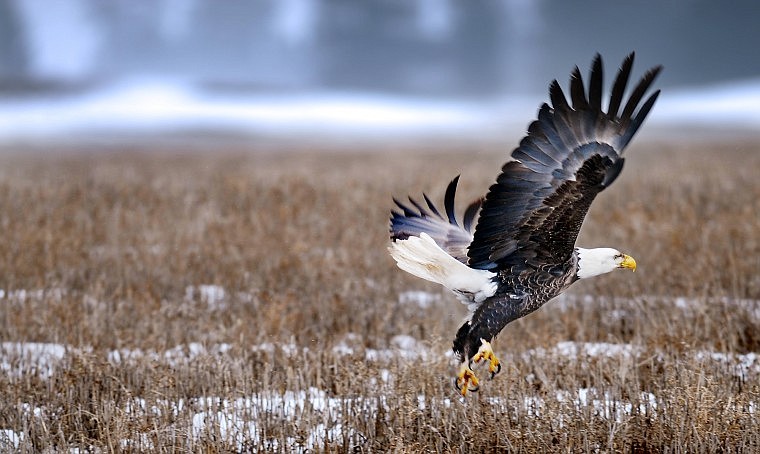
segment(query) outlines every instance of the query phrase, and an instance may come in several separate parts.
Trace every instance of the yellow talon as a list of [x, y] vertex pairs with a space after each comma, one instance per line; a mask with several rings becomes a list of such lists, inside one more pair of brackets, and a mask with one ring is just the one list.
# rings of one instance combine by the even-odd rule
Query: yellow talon
[[477, 364], [481, 361], [485, 360], [489, 361], [489, 371], [492, 378], [501, 371], [501, 365], [499, 359], [495, 355], [493, 351], [490, 343], [482, 339], [481, 340], [482, 343], [477, 353], [473, 356], [472, 361]]
[[465, 361], [461, 366], [455, 384], [456, 388], [461, 392], [462, 396], [466, 396], [468, 390], [475, 392], [479, 389], [479, 381], [478, 379], [472, 370]]
[[465, 397], [468, 391], [476, 392], [479, 388], [479, 380], [470, 366], [485, 360], [489, 362], [490, 379], [501, 371], [501, 364], [499, 360], [495, 355], [492, 349], [491, 344], [483, 339], [481, 339], [482, 344], [475, 355], [468, 361], [465, 360], [461, 365], [455, 381], [455, 386], [461, 393]]

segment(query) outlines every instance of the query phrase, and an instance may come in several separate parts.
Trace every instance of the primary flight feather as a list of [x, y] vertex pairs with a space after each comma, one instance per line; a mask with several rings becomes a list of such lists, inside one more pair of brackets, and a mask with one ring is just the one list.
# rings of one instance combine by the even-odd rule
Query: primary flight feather
[[489, 343], [507, 324], [536, 310], [580, 279], [596, 276], [619, 268], [636, 270], [634, 258], [611, 248], [580, 249], [575, 243], [586, 213], [597, 194], [613, 183], [624, 167], [622, 153], [649, 113], [659, 94], [659, 89], [640, 103], [662, 67], [655, 67], [646, 72], [628, 96], [624, 98], [634, 59], [633, 53], [625, 58], [613, 83], [607, 109], [602, 106], [603, 69], [601, 57], [597, 54], [592, 63], [587, 92], [577, 66], [571, 74], [569, 102], [556, 80], [549, 85], [551, 105], [543, 104], [524, 137], [485, 196], [468, 207], [460, 225], [455, 213], [456, 178], [447, 186], [443, 215], [425, 194], [423, 204], [409, 197], [409, 204], [393, 199], [398, 209], [391, 212], [389, 251], [400, 268], [418, 277], [441, 284], [455, 293], [470, 310], [470, 317], [457, 332], [452, 347], [462, 362], [455, 381], [462, 394], [478, 389], [479, 381], [471, 365], [486, 360], [492, 377], [502, 368]]

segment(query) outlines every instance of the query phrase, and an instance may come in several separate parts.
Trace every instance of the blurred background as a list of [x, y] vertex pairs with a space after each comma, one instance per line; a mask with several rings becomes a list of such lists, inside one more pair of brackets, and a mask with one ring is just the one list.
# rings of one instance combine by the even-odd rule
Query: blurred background
[[666, 67], [657, 85], [665, 90], [649, 121], [652, 133], [674, 131], [760, 131], [760, 7], [755, 0], [608, 1], [489, 0], [460, 2], [453, 0], [65, 0], [0, 0], [0, 141], [7, 143], [89, 139], [130, 140], [141, 137], [229, 135], [245, 139], [276, 138], [384, 140], [401, 137], [497, 137], [523, 131], [541, 103], [551, 80], [557, 77], [565, 87], [570, 70], [577, 64], [585, 75], [595, 52], [603, 54], [608, 82], [626, 53], [636, 50], [635, 77], [656, 63]]

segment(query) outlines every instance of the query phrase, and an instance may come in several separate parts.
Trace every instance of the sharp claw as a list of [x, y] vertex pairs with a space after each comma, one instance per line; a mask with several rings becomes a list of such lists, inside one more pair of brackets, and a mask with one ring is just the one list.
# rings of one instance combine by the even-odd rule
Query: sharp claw
[[492, 379], [500, 372], [502, 368], [501, 363], [497, 363], [495, 370], [492, 370], [490, 373], [490, 379]]
[[483, 339], [481, 339], [482, 344], [475, 355], [474, 355], [467, 361], [462, 363], [458, 374], [454, 382], [456, 388], [464, 397], [468, 391], [477, 392], [480, 388], [478, 379], [472, 369], [473, 365], [485, 360], [487, 360], [489, 364], [490, 379], [492, 379], [501, 371], [502, 367], [500, 362], [493, 352], [490, 343]]
[[462, 396], [466, 396], [468, 391], [476, 392], [479, 388], [479, 381], [471, 368], [463, 363], [457, 376], [454, 381], [455, 388], [460, 392]]
[[490, 378], [493, 379], [495, 375], [501, 371], [501, 364], [499, 360], [495, 355], [489, 342], [488, 342], [481, 338], [482, 344], [478, 351], [471, 359], [470, 363], [478, 363], [481, 361], [486, 360], [489, 362], [489, 366]]
[[459, 383], [457, 383], [456, 387], [460, 394], [464, 397], [466, 396], [468, 390], [468, 386], [465, 382], [463, 386], [458, 385], [460, 384]]

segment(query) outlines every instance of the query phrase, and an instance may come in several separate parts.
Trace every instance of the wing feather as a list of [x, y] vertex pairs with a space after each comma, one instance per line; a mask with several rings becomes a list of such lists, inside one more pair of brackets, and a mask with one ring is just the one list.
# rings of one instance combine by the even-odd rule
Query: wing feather
[[634, 60], [634, 53], [625, 58], [614, 81], [607, 112], [603, 111], [602, 102], [603, 73], [601, 57], [597, 54], [592, 62], [588, 90], [584, 86], [580, 71], [577, 67], [572, 71], [569, 90], [571, 106], [557, 80], [549, 85], [550, 106], [544, 103], [539, 110], [537, 120], [530, 124], [527, 135], [512, 153], [513, 161], [507, 162], [484, 199], [472, 240], [467, 252], [470, 267], [486, 269], [510, 269], [543, 263], [560, 263], [569, 258], [584, 218], [596, 195], [615, 180], [623, 168], [622, 152], [641, 125], [654, 104], [659, 92], [655, 92], [639, 107], [641, 101], [661, 69], [657, 67], [650, 70], [641, 78], [626, 101], [624, 95]]
[[467, 207], [463, 219], [463, 226], [465, 231], [472, 232], [474, 225], [473, 223], [481, 207], [482, 203], [482, 199], [478, 199]]
[[558, 81], [556, 79], [551, 82], [549, 90], [551, 103], [553, 108], [556, 110], [563, 110], [570, 109], [570, 106], [568, 104], [563, 91]]
[[458, 227], [457, 221], [455, 213], [455, 200], [456, 190], [458, 183], [459, 179], [459, 175], [452, 180], [452, 181], [447, 187], [445, 194], [444, 202], [444, 206], [448, 219], [449, 223], [453, 225]]
[[621, 137], [621, 142], [625, 144], [629, 143], [635, 133], [643, 123], [643, 122], [659, 96], [661, 90], [657, 90], [652, 94], [642, 106], [629, 126], [626, 131]]
[[619, 70], [613, 85], [607, 114], [608, 118], [613, 119], [617, 117], [617, 114], [621, 104], [626, 86], [629, 78], [633, 63], [635, 53], [630, 53], [624, 60]]
[[603, 79], [603, 70], [601, 56], [597, 53], [593, 60], [590, 76], [589, 91], [589, 108], [593, 111], [598, 112], [602, 112], [601, 99], [602, 101]]
[[575, 67], [571, 75], [570, 85], [571, 89], [571, 97], [574, 109], [578, 110], [581, 109], [589, 109], [589, 103], [586, 97], [585, 90], [581, 74], [577, 65]]
[[409, 196], [409, 202], [414, 209], [394, 198], [394, 202], [399, 210], [391, 210], [390, 233], [391, 240], [404, 240], [412, 236], [418, 237], [423, 233], [427, 234], [447, 253], [461, 262], [467, 263], [467, 248], [472, 241], [473, 223], [480, 209], [482, 200], [479, 199], [468, 206], [465, 212], [463, 220], [463, 227], [459, 225], [455, 212], [455, 198], [459, 175], [448, 184], [444, 200], [444, 216], [426, 194], [423, 194], [425, 205]]
[[629, 97], [621, 115], [621, 119], [624, 124], [628, 122], [633, 115], [634, 111], [648, 89], [661, 70], [661, 66], [653, 68], [646, 73], [639, 82]]

